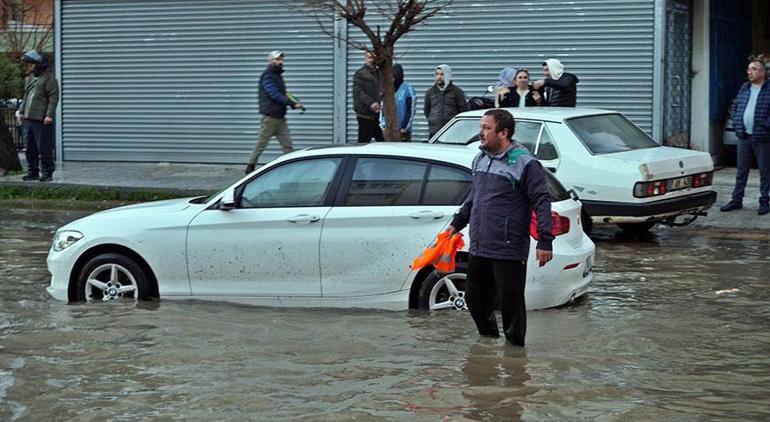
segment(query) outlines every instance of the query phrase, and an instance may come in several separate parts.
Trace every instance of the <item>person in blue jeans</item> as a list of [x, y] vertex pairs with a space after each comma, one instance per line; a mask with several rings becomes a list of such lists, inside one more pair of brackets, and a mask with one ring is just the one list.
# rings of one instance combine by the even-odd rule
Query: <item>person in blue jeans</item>
[[770, 94], [770, 83], [767, 79], [766, 64], [761, 60], [752, 56], [747, 69], [748, 81], [741, 87], [735, 99], [732, 120], [736, 135], [738, 135], [736, 180], [731, 200], [719, 209], [724, 213], [742, 208], [743, 197], [749, 174], [752, 158], [756, 157], [760, 175], [760, 191], [759, 206], [757, 212], [760, 216], [770, 213]]

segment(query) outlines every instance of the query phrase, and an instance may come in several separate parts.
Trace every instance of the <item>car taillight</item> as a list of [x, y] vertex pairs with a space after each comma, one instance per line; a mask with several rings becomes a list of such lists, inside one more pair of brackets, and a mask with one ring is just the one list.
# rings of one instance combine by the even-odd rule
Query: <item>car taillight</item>
[[[552, 228], [551, 233], [556, 236], [568, 233], [570, 229], [570, 221], [568, 217], [561, 216], [556, 212], [552, 210]], [[537, 229], [537, 219], [536, 214], [532, 211], [531, 217], [530, 230], [530, 234], [535, 240], [539, 240]]]
[[635, 197], [647, 197], [661, 195], [665, 194], [667, 191], [667, 182], [664, 180], [660, 181], [644, 182], [637, 182], [634, 187], [634, 193], [633, 193]]
[[713, 176], [713, 172], [704, 172], [706, 173], [697, 174], [693, 176], [692, 185], [694, 188], [712, 185]]

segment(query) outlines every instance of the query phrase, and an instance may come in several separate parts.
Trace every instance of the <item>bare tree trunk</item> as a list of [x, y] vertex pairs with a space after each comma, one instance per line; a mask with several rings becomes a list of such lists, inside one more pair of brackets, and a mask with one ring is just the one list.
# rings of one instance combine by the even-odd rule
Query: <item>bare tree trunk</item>
[[395, 99], [395, 94], [393, 70], [393, 60], [392, 55], [388, 55], [380, 64], [381, 86], [383, 93], [383, 109], [386, 125], [383, 135], [386, 141], [400, 141], [401, 137], [398, 125], [398, 120]]
[[7, 124], [3, 116], [0, 120], [0, 175], [4, 174], [7, 171], [21, 171], [22, 169], [14, 143]]

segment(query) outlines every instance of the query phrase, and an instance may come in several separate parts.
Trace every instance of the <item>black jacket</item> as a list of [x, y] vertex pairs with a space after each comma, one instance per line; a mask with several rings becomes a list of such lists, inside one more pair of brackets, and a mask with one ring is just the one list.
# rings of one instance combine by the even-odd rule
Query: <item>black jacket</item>
[[285, 117], [286, 113], [286, 106], [294, 107], [295, 102], [289, 99], [287, 95], [284, 81], [282, 75], [283, 70], [273, 65], [269, 65], [260, 77], [259, 90], [259, 99], [260, 113], [264, 115], [279, 118]]
[[[516, 87], [511, 87], [509, 93], [505, 94], [500, 100], [500, 107], [519, 107], [520, 96], [516, 90]], [[534, 89], [530, 88], [528, 92], [525, 97], [525, 107], [532, 107], [540, 105], [537, 104], [533, 97]]]
[[365, 65], [355, 72], [353, 80], [353, 90], [354, 110], [357, 116], [371, 120], [379, 120], [379, 113], [374, 112], [371, 108], [372, 103], [380, 103], [382, 100], [380, 93], [380, 75], [378, 69], [369, 67]]
[[543, 105], [558, 107], [576, 107], [577, 85], [579, 81], [577, 76], [568, 72], [564, 72], [558, 80], [547, 78], [544, 81], [544, 86], [541, 90], [541, 95], [544, 96], [545, 102]]
[[424, 103], [424, 113], [428, 121], [429, 127], [429, 132], [431, 136], [436, 133], [450, 120], [456, 115], [469, 109], [463, 90], [451, 83], [444, 90], [440, 90], [435, 84], [426, 91]]

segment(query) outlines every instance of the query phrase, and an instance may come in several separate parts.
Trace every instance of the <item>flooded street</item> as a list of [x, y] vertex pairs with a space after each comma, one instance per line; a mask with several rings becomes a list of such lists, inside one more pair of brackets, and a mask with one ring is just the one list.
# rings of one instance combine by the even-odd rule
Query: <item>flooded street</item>
[[566, 307], [528, 313], [527, 348], [514, 348], [499, 340], [479, 339], [468, 312], [377, 312], [353, 310], [276, 309], [197, 301], [164, 301], [159, 304], [104, 303], [71, 306], [50, 299], [45, 291], [50, 279], [44, 264], [54, 229], [91, 212], [4, 207], [0, 211], [0, 420], [132, 420], [144, 418], [199, 420], [372, 420], [408, 418], [412, 420], [682, 420], [705, 419], [768, 420], [770, 409], [770, 241], [743, 240], [692, 229], [658, 228], [652, 236], [639, 240], [623, 238], [610, 228], [597, 233], [596, 277], [586, 298]]

